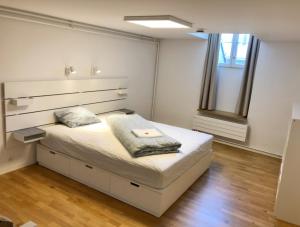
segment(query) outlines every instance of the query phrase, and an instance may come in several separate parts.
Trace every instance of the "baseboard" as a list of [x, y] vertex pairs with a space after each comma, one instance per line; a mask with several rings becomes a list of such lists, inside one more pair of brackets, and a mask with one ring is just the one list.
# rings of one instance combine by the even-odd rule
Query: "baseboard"
[[225, 141], [220, 139], [216, 139], [215, 137], [214, 142], [215, 142], [227, 145], [249, 151], [256, 153], [257, 153], [267, 156], [279, 159], [282, 159], [282, 156], [274, 154], [259, 150], [255, 149], [245, 146], [238, 144], [234, 144], [236, 143]]
[[28, 160], [30, 161], [15, 163], [6, 167], [0, 167], [0, 175], [8, 173], [25, 167], [32, 165], [36, 163], [36, 160]]

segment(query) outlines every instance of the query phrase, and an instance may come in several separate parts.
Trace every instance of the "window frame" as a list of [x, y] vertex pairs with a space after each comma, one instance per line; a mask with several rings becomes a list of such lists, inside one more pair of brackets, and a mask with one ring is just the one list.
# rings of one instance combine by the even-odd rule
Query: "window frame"
[[[245, 65], [237, 64], [235, 63], [238, 47], [238, 43], [239, 35], [241, 34], [237, 33], [232, 33], [233, 35], [232, 40], [231, 44], [232, 43], [230, 58], [230, 62], [228, 63], [218, 63], [218, 67], [230, 68], [234, 68], [241, 69], [245, 67]], [[221, 49], [221, 40], [220, 38], [219, 49], [219, 53]]]

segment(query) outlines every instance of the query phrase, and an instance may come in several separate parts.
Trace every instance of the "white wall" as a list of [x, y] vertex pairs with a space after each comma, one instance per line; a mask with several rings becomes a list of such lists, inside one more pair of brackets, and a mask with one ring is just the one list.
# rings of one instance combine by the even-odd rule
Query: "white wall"
[[206, 48], [206, 42], [197, 40], [163, 40], [160, 45], [159, 62], [159, 74], [157, 82], [156, 97], [155, 120], [183, 127], [190, 128], [192, 127], [192, 116], [197, 113], [197, 109], [200, 95], [201, 78]]
[[[283, 150], [291, 111], [292, 103], [300, 100], [300, 43], [282, 43], [278, 42], [268, 43], [262, 42], [255, 77], [251, 102], [248, 119], [251, 130], [248, 147], [271, 153], [281, 155]], [[198, 107], [201, 80], [206, 47], [205, 42], [193, 40], [165, 40], [161, 42], [161, 49], [159, 67], [159, 76], [157, 90], [157, 96], [155, 118], [158, 121], [189, 128], [191, 128], [191, 117], [195, 114]]]
[[243, 68], [222, 67], [218, 67], [217, 74], [218, 78], [217, 91], [217, 96], [216, 109], [222, 111], [231, 112], [235, 112], [236, 105], [238, 100], [242, 80]]
[[292, 107], [292, 103], [300, 101], [300, 66], [299, 62], [300, 56], [300, 43], [281, 43], [279, 42], [267, 43], [262, 42], [261, 49], [257, 65], [255, 78], [253, 88], [248, 120], [251, 128], [249, 146], [256, 149], [270, 152], [276, 154], [282, 154], [287, 134], [288, 126], [291, 115]]
[[[70, 79], [83, 78], [89, 78], [92, 63], [96, 65], [102, 70], [101, 76], [105, 77], [116, 77], [125, 76], [129, 77], [129, 107], [135, 110], [142, 115], [148, 118], [151, 111], [153, 80], [156, 55], [156, 44], [149, 41], [136, 40], [102, 34], [94, 34], [59, 28], [49, 26], [6, 19], [0, 19], [0, 29], [1, 33], [0, 38], [0, 76], [1, 82], [10, 81], [45, 80], [63, 80], [67, 78], [64, 75], [64, 68], [66, 64], [73, 65], [79, 73]], [[9, 143], [5, 149], [4, 144], [3, 136], [1, 136], [0, 143], [0, 173], [34, 161], [34, 153], [29, 145], [25, 149], [24, 145], [17, 142], [10, 144]]]

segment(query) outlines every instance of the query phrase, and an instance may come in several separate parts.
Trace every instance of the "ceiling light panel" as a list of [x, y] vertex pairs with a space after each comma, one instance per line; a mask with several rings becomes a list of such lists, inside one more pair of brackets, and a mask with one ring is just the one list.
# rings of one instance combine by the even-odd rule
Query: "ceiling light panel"
[[125, 21], [136, 24], [151, 28], [188, 28], [192, 27], [192, 24], [191, 23], [178, 18], [171, 16], [168, 15], [164, 16], [125, 16], [124, 19]]

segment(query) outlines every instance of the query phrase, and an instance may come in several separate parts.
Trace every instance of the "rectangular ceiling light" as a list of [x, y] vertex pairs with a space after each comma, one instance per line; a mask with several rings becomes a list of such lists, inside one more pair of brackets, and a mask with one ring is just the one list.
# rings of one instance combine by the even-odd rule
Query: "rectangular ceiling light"
[[190, 28], [192, 27], [192, 23], [188, 22], [170, 15], [163, 15], [161, 16], [125, 16], [124, 19], [125, 21], [136, 24], [151, 28]]

